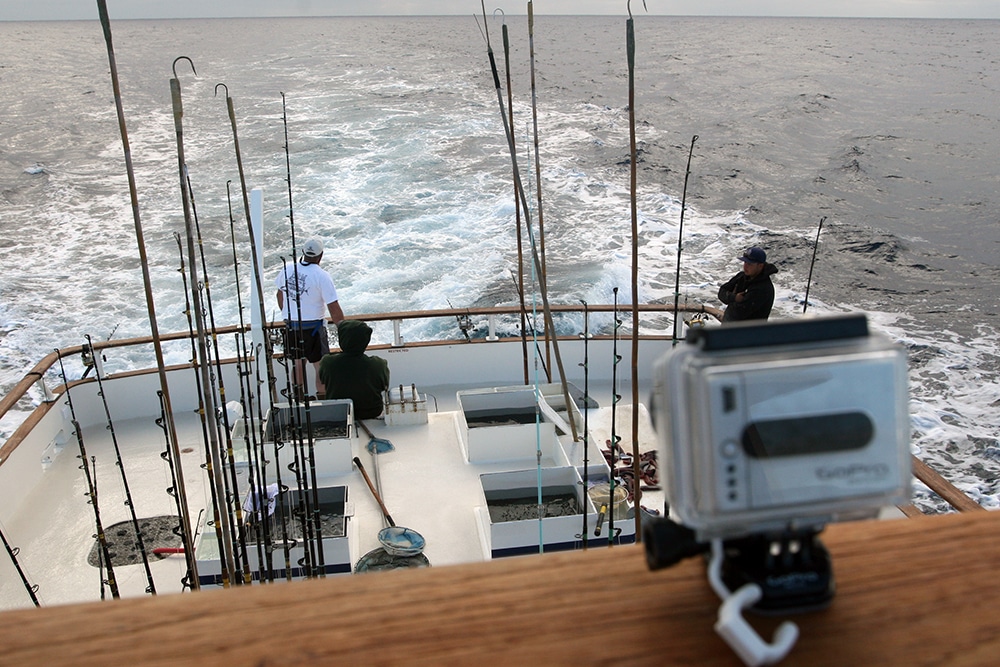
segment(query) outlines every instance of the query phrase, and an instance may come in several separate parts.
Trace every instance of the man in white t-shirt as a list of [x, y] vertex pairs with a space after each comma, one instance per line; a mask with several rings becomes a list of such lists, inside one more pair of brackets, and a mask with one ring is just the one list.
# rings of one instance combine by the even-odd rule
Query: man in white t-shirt
[[[285, 266], [275, 279], [277, 302], [286, 325], [285, 350], [286, 358], [294, 360], [293, 377], [297, 395], [308, 394], [322, 397], [326, 391], [319, 380], [318, 367], [323, 355], [328, 353], [330, 348], [326, 328], [327, 314], [335, 325], [345, 318], [338, 300], [336, 288], [330, 275], [319, 266], [324, 251], [322, 242], [317, 239], [310, 239], [304, 244], [302, 260]], [[306, 390], [305, 360], [312, 362], [316, 371], [317, 385], [315, 393]]]

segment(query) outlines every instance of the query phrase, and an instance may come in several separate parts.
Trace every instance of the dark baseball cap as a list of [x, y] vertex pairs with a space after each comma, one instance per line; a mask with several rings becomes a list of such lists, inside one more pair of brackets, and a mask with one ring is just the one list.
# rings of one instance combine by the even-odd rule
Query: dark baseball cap
[[737, 258], [741, 261], [745, 262], [762, 264], [766, 262], [766, 254], [764, 250], [758, 247], [753, 247], [746, 249], [742, 256]]

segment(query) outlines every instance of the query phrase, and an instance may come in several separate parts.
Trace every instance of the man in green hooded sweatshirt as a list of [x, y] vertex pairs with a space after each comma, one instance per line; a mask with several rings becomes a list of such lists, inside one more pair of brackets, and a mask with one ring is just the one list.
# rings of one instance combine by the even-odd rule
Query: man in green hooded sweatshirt
[[387, 361], [381, 357], [365, 355], [365, 351], [371, 339], [372, 330], [365, 322], [354, 320], [344, 320], [337, 324], [340, 352], [325, 355], [320, 362], [319, 375], [325, 387], [325, 399], [352, 399], [356, 419], [369, 419], [378, 417], [383, 410], [382, 392], [388, 388], [390, 376]]

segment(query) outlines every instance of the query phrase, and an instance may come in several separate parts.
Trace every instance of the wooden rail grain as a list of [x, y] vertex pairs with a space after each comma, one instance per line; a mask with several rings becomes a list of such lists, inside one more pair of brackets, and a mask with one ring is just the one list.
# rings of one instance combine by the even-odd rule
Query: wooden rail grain
[[[337, 577], [314, 581], [0, 613], [0, 665], [363, 665], [475, 665], [498, 664], [571, 665], [741, 665], [712, 629], [719, 603], [706, 582], [704, 562], [695, 558], [668, 570], [649, 572], [639, 545], [509, 559], [477, 564]], [[831, 525], [822, 536], [832, 555], [839, 592], [829, 610], [795, 616], [802, 636], [783, 665], [995, 665], [1000, 651], [1000, 617], [994, 611], [1000, 592], [1000, 513], [975, 512], [931, 517]], [[781, 619], [752, 621], [766, 638]]]

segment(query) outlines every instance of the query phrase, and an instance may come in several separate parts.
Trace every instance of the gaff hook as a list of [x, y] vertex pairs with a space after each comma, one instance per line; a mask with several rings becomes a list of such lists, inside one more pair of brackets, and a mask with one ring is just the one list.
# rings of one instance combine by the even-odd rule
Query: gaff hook
[[[627, 0], [627, 9], [629, 16], [630, 21], [633, 18], [632, 15], [630, 6], [631, 2], [631, 0]], [[645, 0], [643, 0], [643, 6], [644, 10], [648, 12], [648, 8], [647, 8]]]
[[494, 10], [493, 15], [495, 19], [498, 13], [501, 15], [502, 19], [501, 21], [502, 25], [505, 25], [505, 14], [501, 7], [500, 9], [499, 7]]
[[226, 93], [226, 97], [227, 99], [231, 96], [229, 95], [228, 86], [224, 83], [219, 83], [215, 85], [214, 93], [216, 97], [218, 93], [218, 89], [221, 87], [225, 89]]
[[178, 62], [182, 60], [186, 60], [191, 66], [193, 73], [197, 76], [196, 70], [192, 60], [186, 56], [179, 56], [173, 61], [172, 68], [173, 73], [176, 80], [178, 77], [176, 68]]

